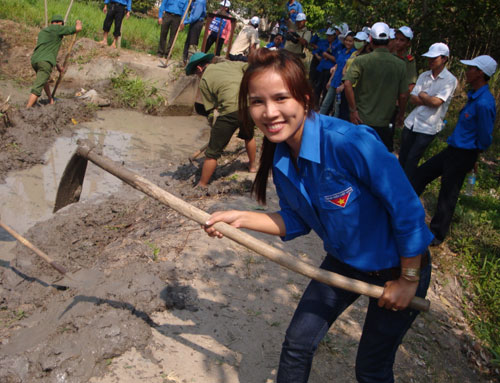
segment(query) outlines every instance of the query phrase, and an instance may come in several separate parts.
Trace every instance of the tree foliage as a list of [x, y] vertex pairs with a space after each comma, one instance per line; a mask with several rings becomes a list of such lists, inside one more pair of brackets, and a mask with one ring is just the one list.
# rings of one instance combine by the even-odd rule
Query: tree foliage
[[306, 10], [313, 10], [313, 15], [320, 13], [324, 18], [331, 15], [337, 22], [346, 21], [353, 31], [359, 31], [364, 25], [369, 26], [378, 21], [384, 21], [392, 27], [407, 25], [413, 29], [415, 35], [412, 46], [414, 51], [419, 55], [427, 50], [430, 45], [436, 42], [443, 42], [447, 43], [453, 56], [463, 58], [468, 58], [481, 54], [489, 54], [493, 57], [500, 59], [500, 43], [494, 37], [495, 32], [500, 30], [500, 3], [496, 0], [478, 0], [473, 2], [465, 0], [402, 0], [398, 1], [380, 0], [338, 0], [334, 2], [326, 0], [303, 0], [303, 5]]

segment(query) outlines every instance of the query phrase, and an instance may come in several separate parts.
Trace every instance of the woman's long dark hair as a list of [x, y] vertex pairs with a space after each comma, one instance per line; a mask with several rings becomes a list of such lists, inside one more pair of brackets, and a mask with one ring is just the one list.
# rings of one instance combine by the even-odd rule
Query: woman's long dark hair
[[[305, 68], [300, 58], [292, 53], [282, 49], [272, 51], [265, 48], [261, 48], [252, 53], [249, 57], [249, 65], [244, 75], [240, 86], [239, 99], [239, 115], [245, 129], [253, 129], [253, 122], [250, 117], [248, 109], [248, 100], [249, 84], [254, 76], [267, 70], [272, 70], [280, 74], [290, 93], [305, 109], [308, 115], [313, 114], [314, 104], [314, 94], [307, 77]], [[252, 194], [255, 194], [258, 202], [266, 204], [266, 192], [267, 182], [272, 165], [276, 144], [271, 142], [264, 137], [259, 167], [252, 188]]]

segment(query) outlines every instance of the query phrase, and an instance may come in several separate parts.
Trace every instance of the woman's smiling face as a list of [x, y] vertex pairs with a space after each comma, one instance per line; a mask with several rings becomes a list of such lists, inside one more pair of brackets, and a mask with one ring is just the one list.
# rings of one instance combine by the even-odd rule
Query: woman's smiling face
[[255, 124], [271, 142], [278, 143], [285, 142], [291, 147], [293, 156], [297, 156], [299, 152], [303, 128], [306, 116], [306, 111], [303, 105], [293, 97], [284, 81], [279, 73], [271, 69], [269, 69], [255, 75], [249, 82], [249, 112]]

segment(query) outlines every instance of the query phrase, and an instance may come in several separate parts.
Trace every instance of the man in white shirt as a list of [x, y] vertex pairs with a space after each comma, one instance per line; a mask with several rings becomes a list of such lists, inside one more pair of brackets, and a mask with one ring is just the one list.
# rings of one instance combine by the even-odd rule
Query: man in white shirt
[[405, 120], [402, 134], [399, 161], [410, 181], [411, 181], [421, 157], [434, 138], [442, 129], [444, 124], [443, 119], [447, 111], [457, 84], [457, 80], [445, 67], [449, 57], [449, 47], [443, 43], [434, 43], [423, 56], [428, 57], [429, 66], [430, 70], [423, 73], [419, 76], [415, 86], [410, 94], [410, 100], [416, 107]]
[[238, 35], [233, 44], [230, 51], [229, 58], [232, 61], [248, 61], [248, 56], [253, 50], [257, 49], [259, 45], [258, 28], [260, 21], [259, 17], [255, 16], [250, 19], [249, 24], [244, 27]]

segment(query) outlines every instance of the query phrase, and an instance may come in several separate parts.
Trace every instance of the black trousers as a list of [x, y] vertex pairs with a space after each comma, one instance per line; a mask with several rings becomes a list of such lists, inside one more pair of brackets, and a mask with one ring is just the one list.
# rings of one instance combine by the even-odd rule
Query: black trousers
[[327, 91], [326, 86], [330, 77], [330, 70], [328, 69], [320, 72], [319, 72], [315, 70], [316, 74], [316, 78], [314, 86], [314, 91], [316, 99], [316, 101], [319, 107], [320, 103], [321, 97], [325, 95]]
[[341, 93], [341, 101], [339, 111], [339, 118], [346, 121], [350, 122], [350, 114], [349, 107], [345, 93], [344, 89]]
[[320, 63], [320, 59], [319, 61], [316, 56], [313, 55], [313, 56], [310, 63], [309, 72], [309, 80], [313, 88], [316, 86], [316, 82], [320, 73], [316, 70], [317, 65]]
[[435, 179], [441, 176], [441, 187], [439, 193], [436, 211], [430, 223], [430, 229], [438, 240], [443, 241], [449, 229], [460, 191], [467, 173], [472, 170], [480, 152], [476, 150], [462, 149], [449, 146], [416, 169], [415, 175], [411, 181], [416, 192], [419, 196], [424, 191], [426, 186]]
[[[213, 32], [210, 32], [206, 42], [206, 47], [204, 53], [208, 52], [213, 44], [217, 41], [217, 33]], [[215, 51], [215, 56], [219, 56], [222, 49], [224, 43], [224, 39], [221, 37], [219, 37], [217, 45]]]
[[103, 32], [109, 32], [111, 28], [112, 23], [114, 22], [114, 29], [113, 34], [116, 39], [121, 35], [121, 27], [123, 19], [127, 11], [126, 6], [115, 2], [111, 2], [108, 7], [106, 15], [103, 26]]
[[183, 60], [186, 61], [188, 60], [189, 51], [189, 47], [192, 45], [198, 45], [199, 39], [203, 25], [203, 19], [199, 19], [199, 20], [189, 25], [189, 28], [184, 47], [183, 54]]
[[[158, 51], [158, 55], [167, 57], [169, 53], [172, 48], [174, 38], [177, 31], [179, 27], [181, 19], [180, 15], [164, 12], [163, 16], [162, 21]], [[167, 36], [170, 32], [169, 38], [168, 45], [166, 43]]]
[[387, 148], [392, 154], [393, 150], [393, 135], [394, 137], [393, 129], [388, 126], [378, 127], [370, 125], [368, 125], [376, 131]]
[[418, 166], [418, 164], [426, 149], [437, 136], [416, 132], [405, 127], [404, 126], [401, 137], [401, 145], [399, 153], [399, 162], [411, 183]]

